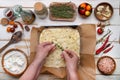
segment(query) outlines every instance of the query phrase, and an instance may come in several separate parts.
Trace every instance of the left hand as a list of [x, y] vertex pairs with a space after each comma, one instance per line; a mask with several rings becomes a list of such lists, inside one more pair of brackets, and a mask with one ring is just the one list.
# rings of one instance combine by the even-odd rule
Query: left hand
[[47, 56], [49, 52], [55, 49], [55, 44], [54, 44], [51, 42], [42, 42], [44, 43], [40, 43], [37, 47], [37, 51], [35, 52], [37, 52], [35, 58], [36, 60], [43, 61]]

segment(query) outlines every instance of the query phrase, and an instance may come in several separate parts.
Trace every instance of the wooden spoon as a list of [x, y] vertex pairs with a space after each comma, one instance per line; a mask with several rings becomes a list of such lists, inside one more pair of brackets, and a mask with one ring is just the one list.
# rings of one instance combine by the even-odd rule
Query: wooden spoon
[[9, 42], [4, 46], [0, 49], [0, 53], [4, 50], [10, 45], [14, 43], [16, 43], [20, 41], [21, 41], [22, 37], [22, 32], [21, 31], [17, 31], [17, 32], [13, 34]]

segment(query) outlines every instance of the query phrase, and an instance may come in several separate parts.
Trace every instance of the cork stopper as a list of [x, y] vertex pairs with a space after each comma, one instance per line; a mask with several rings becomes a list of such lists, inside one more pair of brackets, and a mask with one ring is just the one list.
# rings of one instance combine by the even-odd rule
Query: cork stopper
[[41, 2], [37, 2], [36, 4], [35, 2], [34, 8], [36, 11], [40, 11], [44, 9], [42, 8], [44, 7], [42, 3]]

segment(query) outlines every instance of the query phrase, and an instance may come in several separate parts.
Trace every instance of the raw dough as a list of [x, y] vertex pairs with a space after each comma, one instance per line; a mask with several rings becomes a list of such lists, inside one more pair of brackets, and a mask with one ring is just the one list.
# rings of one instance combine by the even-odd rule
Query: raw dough
[[[67, 28], [46, 28], [48, 29], [44, 29], [40, 35], [39, 43], [40, 41], [40, 43], [43, 42], [49, 41], [54, 43], [58, 45], [64, 49], [68, 49], [76, 52], [78, 54], [76, 55], [80, 57], [79, 52], [80, 54], [80, 35], [77, 29]], [[62, 57], [61, 59], [61, 55], [62, 51], [59, 47], [56, 47], [55, 51], [54, 51], [51, 53], [50, 54], [46, 59], [46, 61], [44, 65], [46, 67], [54, 67], [58, 68], [61, 67], [65, 67], [65, 63], [63, 59]]]

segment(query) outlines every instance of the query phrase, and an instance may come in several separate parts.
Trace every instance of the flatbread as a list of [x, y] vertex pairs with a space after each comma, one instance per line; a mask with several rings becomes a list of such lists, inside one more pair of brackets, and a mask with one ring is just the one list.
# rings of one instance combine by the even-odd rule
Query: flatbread
[[51, 53], [50, 54], [46, 59], [44, 66], [47, 67], [54, 67], [56, 68], [65, 67], [65, 63], [63, 58], [61, 57], [62, 49], [68, 49], [73, 51], [77, 53], [77, 56], [81, 57], [80, 56], [80, 35], [77, 29], [67, 28], [48, 28], [44, 29], [40, 35], [39, 40], [40, 43], [48, 41], [51, 42], [55, 43], [57, 45], [55, 51], [54, 51]]

